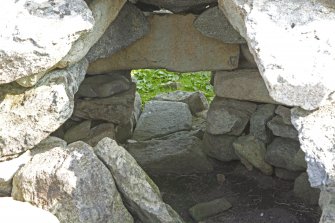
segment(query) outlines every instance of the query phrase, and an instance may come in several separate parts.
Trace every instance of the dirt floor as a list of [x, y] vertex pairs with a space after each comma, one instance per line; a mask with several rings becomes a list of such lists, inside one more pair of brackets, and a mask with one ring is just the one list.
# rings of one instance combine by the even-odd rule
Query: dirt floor
[[[264, 175], [256, 170], [248, 171], [238, 162], [221, 163], [213, 161], [215, 164], [215, 169], [212, 173], [206, 174], [199, 174], [180, 176], [173, 175], [156, 177], [152, 175], [152, 178], [159, 187], [162, 193], [164, 201], [172, 206], [182, 217], [186, 222], [191, 223], [195, 222], [188, 213], [188, 209], [199, 202], [206, 202], [223, 197], [227, 199], [234, 207], [224, 212], [206, 219], [201, 222], [206, 223], [307, 223], [318, 223], [321, 213], [318, 206], [305, 204], [293, 196], [293, 182], [282, 180], [278, 178]], [[221, 174], [225, 175], [225, 180], [222, 184], [218, 183], [217, 174]]]

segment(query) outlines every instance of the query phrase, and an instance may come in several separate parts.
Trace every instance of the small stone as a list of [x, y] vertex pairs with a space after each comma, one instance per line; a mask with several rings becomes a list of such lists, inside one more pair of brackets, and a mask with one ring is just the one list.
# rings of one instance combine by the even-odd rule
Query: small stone
[[222, 135], [212, 135], [208, 133], [205, 133], [203, 140], [204, 145], [207, 155], [211, 157], [225, 162], [235, 160], [239, 160], [239, 158], [235, 153], [234, 146], [233, 148], [233, 143], [237, 138], [236, 136]]
[[286, 138], [290, 138], [298, 141], [298, 133], [296, 129], [294, 128], [292, 124], [288, 124], [290, 125], [284, 123], [283, 118], [277, 115], [268, 122], [267, 125], [274, 135]]
[[256, 112], [251, 116], [250, 123], [250, 134], [261, 140], [266, 143], [270, 142], [272, 138], [272, 133], [268, 128], [266, 124], [274, 116], [275, 106], [276, 105], [270, 104], [267, 104], [263, 105], [259, 105], [257, 108]]
[[189, 209], [189, 212], [194, 220], [199, 221], [200, 221], [208, 217], [218, 214], [231, 208], [233, 206], [224, 198], [220, 198], [208, 202], [200, 203], [194, 206]]
[[70, 143], [81, 140], [89, 136], [91, 125], [91, 120], [86, 120], [77, 125], [74, 126], [67, 130], [64, 135], [64, 140], [68, 143]]
[[226, 180], [226, 178], [224, 174], [217, 174], [216, 177], [217, 181], [220, 186], [222, 186]]
[[305, 202], [309, 204], [318, 204], [319, 197], [320, 193], [320, 189], [316, 188], [312, 188], [309, 182], [307, 173], [305, 172], [304, 172], [297, 178], [296, 179], [294, 183], [294, 192], [295, 196], [299, 198]]
[[281, 117], [284, 123], [288, 125], [292, 125], [291, 120], [291, 112], [290, 108], [285, 107], [285, 106], [280, 105], [276, 108], [275, 113]]

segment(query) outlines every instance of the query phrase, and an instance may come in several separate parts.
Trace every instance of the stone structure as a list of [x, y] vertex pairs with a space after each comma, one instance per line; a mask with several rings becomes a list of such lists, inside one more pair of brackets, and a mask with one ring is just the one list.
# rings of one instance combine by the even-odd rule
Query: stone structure
[[[334, 221], [335, 177], [335, 114], [335, 89], [333, 73], [335, 69], [335, 36], [328, 29], [335, 26], [335, 6], [333, 2], [324, 0], [279, 1], [231, 0], [204, 0], [198, 1], [154, 0], [111, 0], [107, 1], [83, 0], [60, 0], [56, 1], [5, 1], [0, 9], [0, 194], [6, 196], [11, 195], [16, 199], [32, 202], [34, 205], [53, 212], [61, 222], [67, 222], [67, 218], [77, 222], [103, 222], [107, 219], [123, 217], [127, 223], [142, 217], [145, 210], [134, 210], [130, 204], [123, 206], [119, 193], [126, 193], [126, 189], [118, 191], [116, 187], [104, 191], [103, 184], [113, 184], [113, 162], [107, 165], [102, 151], [95, 155], [87, 144], [76, 142], [67, 146], [64, 141], [57, 139], [42, 141], [52, 133], [71, 142], [81, 140], [93, 146], [106, 136], [122, 142], [131, 137], [141, 112], [141, 105], [128, 71], [135, 68], [165, 68], [182, 72], [204, 70], [216, 71], [214, 82], [216, 97], [209, 109], [204, 144], [213, 145], [207, 154], [224, 161], [239, 159], [249, 168], [254, 167], [269, 175], [274, 169], [277, 176], [284, 177], [286, 170], [293, 171], [297, 174], [305, 169], [304, 152], [307, 163], [307, 171], [310, 184], [321, 189], [320, 205], [324, 211], [320, 223]], [[85, 189], [101, 199], [107, 194], [113, 194], [99, 206], [97, 211], [88, 216], [85, 211], [77, 202], [95, 206], [90, 196], [81, 196]], [[180, 218], [168, 207], [162, 204], [165, 209], [151, 218], [153, 222], [180, 222]], [[78, 181], [86, 183], [77, 188], [72, 176], [79, 176]], [[162, 202], [155, 187], [149, 183], [158, 201]], [[191, 112], [187, 113], [188, 125], [181, 129], [189, 129]], [[138, 168], [126, 154], [125, 161]], [[112, 204], [118, 204], [118, 210], [109, 209]], [[156, 13], [149, 9], [167, 9]], [[56, 188], [44, 181], [62, 186]], [[250, 157], [251, 143], [255, 149]], [[100, 190], [91, 189], [95, 184]], [[182, 140], [179, 136], [170, 140]], [[45, 195], [48, 190], [55, 193]], [[98, 171], [99, 177], [92, 177]], [[65, 152], [59, 148], [69, 148]], [[54, 199], [58, 194], [62, 199]], [[307, 182], [299, 179], [295, 182]]]

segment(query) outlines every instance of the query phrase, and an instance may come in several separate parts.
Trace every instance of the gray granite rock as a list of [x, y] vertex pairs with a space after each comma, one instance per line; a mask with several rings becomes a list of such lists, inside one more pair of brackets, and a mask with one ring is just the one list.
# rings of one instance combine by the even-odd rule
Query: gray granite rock
[[86, 120], [70, 128], [65, 132], [64, 136], [64, 140], [68, 143], [70, 143], [81, 140], [87, 137], [88, 137], [90, 131], [91, 125], [91, 120]]
[[307, 169], [307, 164], [305, 158], [305, 154], [302, 149], [298, 149], [300, 150], [295, 154], [294, 159], [294, 164], [298, 167], [302, 169]]
[[83, 140], [83, 141], [92, 146], [96, 146], [97, 143], [101, 140], [106, 137], [113, 139], [115, 139], [115, 127], [113, 123], [102, 123], [104, 124], [100, 124], [90, 129], [89, 132], [88, 136], [84, 139]]
[[291, 120], [291, 113], [290, 108], [280, 105], [276, 108], [275, 113], [281, 117], [284, 123], [288, 125], [292, 125]]
[[204, 145], [207, 155], [215, 159], [217, 159], [223, 161], [227, 162], [225, 161], [239, 160], [238, 156], [235, 153], [234, 146], [233, 148], [233, 143], [237, 138], [236, 136], [222, 135], [212, 135], [208, 133], [205, 133], [203, 140]]
[[298, 171], [293, 171], [277, 167], [275, 167], [274, 170], [275, 170], [274, 173], [275, 171], [275, 176], [281, 179], [288, 180], [294, 180], [301, 174], [301, 170], [300, 172]]
[[303, 173], [295, 180], [294, 185], [294, 192], [295, 196], [299, 198], [305, 202], [311, 204], [318, 204], [320, 193], [320, 189], [316, 188], [312, 188], [308, 180], [308, 176], [307, 173]]
[[250, 119], [250, 134], [261, 140], [266, 143], [269, 143], [272, 139], [273, 135], [271, 131], [269, 130], [267, 126], [267, 122], [273, 118], [275, 109], [275, 105], [271, 104], [265, 104], [263, 105], [258, 105], [256, 112], [253, 113]]
[[298, 141], [298, 131], [296, 130], [292, 124], [285, 124], [285, 123], [281, 117], [277, 115], [268, 122], [267, 125], [274, 135], [286, 138], [290, 138]]
[[189, 209], [189, 213], [191, 214], [192, 218], [198, 222], [205, 219], [205, 218], [218, 214], [231, 208], [232, 207], [231, 203], [224, 198], [220, 198], [207, 202], [197, 204]]

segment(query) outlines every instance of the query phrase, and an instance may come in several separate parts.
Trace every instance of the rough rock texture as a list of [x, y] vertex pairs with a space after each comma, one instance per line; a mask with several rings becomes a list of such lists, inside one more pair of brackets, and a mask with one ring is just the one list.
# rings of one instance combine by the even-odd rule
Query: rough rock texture
[[67, 130], [64, 135], [64, 139], [67, 143], [71, 143], [76, 141], [81, 140], [87, 137], [88, 137], [91, 126], [91, 120], [86, 120], [74, 126]]
[[74, 42], [84, 34], [91, 30], [93, 26], [94, 20], [91, 12], [84, 1], [80, 0], [61, 0], [56, 2], [46, 1], [8, 1], [1, 6], [0, 13], [0, 28], [1, 32], [0, 41], [0, 84], [8, 83], [20, 78], [36, 74], [45, 73], [57, 65], [57, 64], [69, 51]]
[[239, 68], [243, 69], [247, 69], [254, 68], [252, 69], [258, 68], [253, 55], [251, 53], [247, 44], [241, 44], [240, 47], [240, 55]]
[[208, 133], [205, 133], [203, 140], [204, 145], [207, 155], [214, 158], [222, 161], [226, 161], [237, 160], [239, 159], [235, 152], [233, 145], [233, 143], [237, 138], [236, 136], [222, 135], [212, 135]]
[[110, 123], [104, 123], [99, 125], [98, 125], [89, 130], [89, 134], [83, 141], [92, 146], [96, 146], [97, 143], [101, 140], [106, 137], [113, 139], [115, 139], [115, 128], [114, 124]]
[[[278, 102], [292, 106], [300, 106], [305, 109], [311, 110], [335, 100], [333, 94], [335, 87], [333, 80], [333, 70], [335, 70], [335, 36], [326, 28], [335, 26], [335, 13], [334, 8], [327, 8], [322, 2], [305, 0], [297, 1], [285, 1], [287, 2], [267, 0], [259, 2], [255, 1], [237, 0], [219, 0], [219, 5], [231, 23], [247, 41], [250, 48], [253, 54], [270, 93], [271, 97]], [[297, 62], [297, 58], [302, 62]]]
[[97, 1], [93, 1], [89, 2], [88, 6], [92, 12], [94, 19], [94, 25], [91, 31], [81, 36], [73, 45], [69, 53], [66, 57], [62, 59], [61, 63], [70, 64], [78, 61], [82, 59], [88, 52], [93, 45], [102, 37], [106, 30], [110, 25], [117, 17], [120, 11], [126, 2], [126, 0], [101, 0]]
[[166, 101], [173, 101], [186, 103], [188, 105], [191, 112], [194, 116], [197, 113], [208, 109], [209, 105], [207, 100], [203, 93], [199, 92], [195, 92], [177, 91], [173, 91], [175, 92], [162, 93], [153, 98], [153, 100]]
[[290, 108], [285, 107], [285, 106], [280, 105], [276, 108], [275, 113], [281, 117], [284, 123], [288, 125], [292, 125], [291, 120], [291, 112]]
[[131, 155], [135, 158], [142, 168], [151, 174], [157, 174], [161, 175], [166, 174], [181, 174], [204, 173], [209, 172], [213, 170], [211, 163], [208, 161], [206, 156], [203, 152], [204, 147], [200, 139], [187, 133], [182, 132], [180, 133], [176, 133], [160, 139], [155, 139], [148, 141], [140, 142], [136, 142], [128, 144], [127, 149]]
[[106, 73], [115, 70], [125, 70], [149, 68], [164, 68], [175, 71], [186, 72], [204, 70], [229, 70], [237, 68], [239, 57], [239, 45], [235, 44], [227, 44], [215, 39], [207, 37], [203, 35], [192, 26], [193, 22], [196, 17], [192, 14], [184, 15], [172, 15], [152, 15], [148, 17], [151, 29], [149, 33], [144, 38], [140, 39], [125, 49], [118, 52], [104, 59], [100, 59], [90, 64], [88, 72], [94, 74]]
[[285, 123], [281, 117], [277, 115], [270, 120], [267, 125], [274, 135], [293, 139], [298, 140], [298, 132], [294, 127], [292, 124], [285, 124]]
[[14, 83], [6, 85], [2, 85], [0, 89], [0, 157], [20, 153], [33, 147], [55, 130], [71, 116], [73, 109], [73, 101], [74, 95], [77, 90], [79, 85], [84, 78], [87, 65], [87, 61], [83, 60], [80, 62], [63, 70], [52, 71], [44, 77], [39, 82], [35, 87], [28, 89], [23, 88]]
[[17, 223], [21, 222], [28, 223], [59, 223], [59, 221], [54, 215], [49, 212], [42, 209], [36, 207], [32, 205], [27, 202], [22, 202], [13, 200], [11, 197], [3, 197], [1, 198], [0, 199], [0, 210], [1, 222], [4, 223]]
[[235, 135], [237, 136], [241, 134], [249, 121], [250, 117], [257, 107], [257, 105], [250, 102], [247, 102], [217, 97], [215, 97], [210, 106], [209, 110], [207, 114], [207, 132], [214, 135], [219, 135], [224, 134]]
[[98, 143], [98, 145], [93, 149], [99, 158], [103, 161], [110, 171], [116, 182], [118, 188], [122, 194], [128, 209], [143, 222], [150, 223], [182, 223], [183, 221], [171, 207], [163, 202], [159, 189], [144, 171], [138, 165], [135, 159], [122, 147], [117, 145], [117, 144], [113, 139], [105, 138]]
[[304, 171], [305, 169], [295, 164], [295, 157], [300, 148], [300, 144], [296, 141], [291, 139], [278, 137], [273, 140], [273, 141], [267, 148], [266, 154], [265, 157], [266, 162], [276, 167], [284, 168], [285, 169], [295, 171]]
[[134, 109], [134, 104], [136, 87], [135, 84], [131, 84], [130, 89], [127, 91], [108, 97], [104, 98], [82, 99], [77, 99], [75, 102], [75, 106], [73, 115], [76, 117], [87, 119], [102, 120], [114, 123], [115, 124], [124, 124], [128, 122], [132, 116], [132, 113]]
[[126, 3], [113, 23], [112, 22], [106, 31], [96, 44], [91, 48], [86, 57], [91, 62], [96, 60], [100, 58], [105, 58], [122, 49], [128, 46], [132, 43], [141, 38], [149, 31], [149, 25], [147, 20], [143, 13], [135, 6], [130, 3]]
[[256, 112], [253, 113], [250, 119], [250, 134], [263, 141], [263, 142], [268, 143], [271, 141], [272, 137], [273, 136], [271, 131], [267, 128], [267, 122], [274, 116], [275, 106], [276, 105], [270, 104], [265, 104], [263, 105], [258, 105]]
[[292, 109], [292, 122], [299, 133], [299, 140], [301, 145], [301, 149], [305, 152], [306, 156], [307, 166], [308, 166], [307, 170], [310, 182], [312, 187], [317, 187], [324, 186], [335, 187], [335, 168], [334, 164], [335, 160], [334, 146], [335, 144], [335, 105], [325, 106], [313, 112], [303, 111], [305, 110], [296, 108]]
[[314, 204], [318, 204], [319, 197], [320, 193], [320, 189], [315, 188], [311, 188], [310, 184], [308, 180], [308, 176], [307, 173], [303, 173], [295, 180], [294, 185], [294, 194], [305, 202], [307, 203]]
[[229, 71], [220, 71], [216, 73], [214, 80], [214, 90], [216, 95], [220, 97], [224, 97], [229, 98], [240, 100], [252, 101], [264, 103], [276, 103], [270, 96], [265, 84], [257, 69], [239, 69], [241, 70]]
[[187, 104], [181, 102], [159, 101], [149, 101], [145, 106], [143, 111], [139, 119], [136, 127], [134, 131], [133, 138], [137, 140], [146, 140], [162, 136], [179, 131], [186, 130], [190, 130], [192, 126], [192, 116]]
[[260, 170], [262, 172], [267, 175], [271, 175], [273, 173], [273, 169], [272, 166], [265, 162], [264, 157], [265, 159], [266, 149], [264, 143], [257, 139], [253, 136], [240, 136], [233, 144], [235, 151], [235, 152], [240, 158], [242, 163], [249, 169], [253, 166]]
[[322, 215], [320, 221], [320, 223], [330, 223], [335, 222], [335, 191], [333, 190], [322, 190], [320, 194], [319, 204], [322, 210]]
[[245, 43], [245, 41], [243, 37], [233, 28], [227, 19], [222, 11], [217, 7], [213, 7], [208, 9], [199, 16], [197, 18], [194, 22], [194, 27], [198, 30], [204, 35], [213, 38], [217, 39], [226, 43], [240, 44]]
[[133, 220], [131, 216], [123, 205], [121, 197], [117, 190], [112, 176], [108, 170], [103, 164], [95, 155], [92, 148], [83, 142], [78, 142], [70, 144], [66, 147], [55, 147], [44, 150], [34, 156], [15, 176], [13, 180], [13, 188], [12, 195], [15, 200], [27, 201], [38, 207], [40, 207], [55, 214], [61, 222], [133, 222]]
[[303, 169], [307, 169], [307, 164], [305, 158], [305, 153], [301, 150], [303, 149], [299, 149], [299, 150], [296, 154], [294, 158], [294, 161], [295, 165]]
[[275, 170], [275, 176], [282, 179], [287, 180], [295, 180], [301, 173], [302, 172], [296, 171], [292, 171], [285, 169], [276, 167], [274, 168]]

